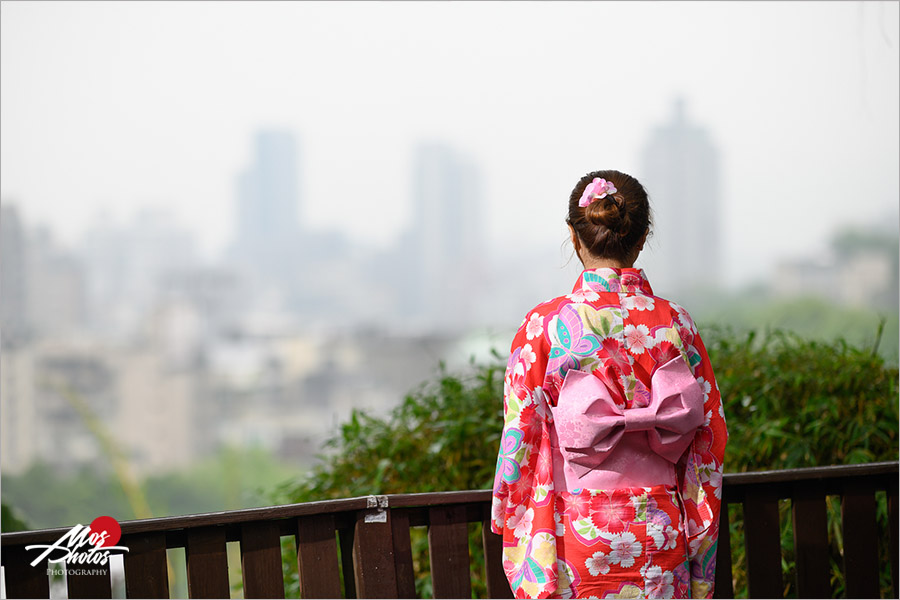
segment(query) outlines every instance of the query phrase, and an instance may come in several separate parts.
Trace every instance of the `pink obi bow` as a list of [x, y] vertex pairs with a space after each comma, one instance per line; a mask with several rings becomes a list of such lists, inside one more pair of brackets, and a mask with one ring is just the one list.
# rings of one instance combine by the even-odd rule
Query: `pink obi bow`
[[691, 443], [698, 427], [704, 423], [703, 393], [687, 364], [680, 356], [657, 368], [651, 379], [649, 405], [644, 408], [621, 409], [617, 406], [605, 384], [591, 373], [569, 370], [559, 394], [557, 406], [552, 408], [559, 445], [567, 462], [579, 477], [596, 468], [609, 457], [627, 432], [645, 432], [651, 450], [671, 463], [676, 463]]

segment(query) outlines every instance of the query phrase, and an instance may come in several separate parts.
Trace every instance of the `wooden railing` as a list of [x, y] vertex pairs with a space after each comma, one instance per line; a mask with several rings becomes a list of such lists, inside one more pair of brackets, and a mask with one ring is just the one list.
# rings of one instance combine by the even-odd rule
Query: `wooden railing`
[[[245, 598], [284, 598], [281, 537], [290, 535], [296, 542], [301, 597], [415, 598], [415, 573], [409, 528], [426, 526], [434, 597], [466, 598], [471, 596], [468, 523], [481, 523], [488, 597], [512, 597], [501, 566], [501, 539], [490, 532], [490, 491], [467, 491], [364, 497], [214, 513], [123, 522], [121, 543], [131, 549], [124, 557], [125, 592], [128, 598], [169, 598], [167, 549], [184, 548], [189, 596], [199, 598], [226, 598], [230, 596], [226, 542], [240, 542], [243, 592]], [[725, 475], [722, 523], [717, 558], [716, 597], [732, 597], [732, 555], [727, 523], [730, 505], [743, 505], [747, 577], [750, 597], [782, 597], [784, 588], [778, 503], [781, 498], [791, 500], [797, 597], [831, 597], [831, 568], [826, 516], [826, 496], [840, 496], [843, 539], [843, 567], [846, 597], [880, 597], [876, 492], [886, 491], [889, 518], [892, 597], [897, 597], [898, 569], [898, 462]], [[2, 557], [8, 598], [49, 598], [48, 564], [29, 566], [39, 552], [24, 550], [28, 544], [51, 544], [69, 529], [65, 528], [3, 534]], [[67, 579], [68, 598], [110, 598], [111, 589], [108, 565], [101, 575], [70, 575]]]

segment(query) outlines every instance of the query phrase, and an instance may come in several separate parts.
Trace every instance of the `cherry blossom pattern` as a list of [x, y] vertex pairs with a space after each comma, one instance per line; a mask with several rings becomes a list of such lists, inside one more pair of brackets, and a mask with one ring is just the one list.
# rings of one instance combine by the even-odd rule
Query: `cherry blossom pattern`
[[589, 289], [578, 289], [567, 295], [566, 297], [576, 303], [593, 302], [599, 299], [599, 294], [593, 290]]
[[646, 348], [652, 346], [653, 340], [647, 325], [643, 324], [633, 325], [635, 324], [627, 324], [624, 329], [625, 347], [634, 354], [643, 354]]
[[621, 301], [622, 307], [629, 310], [648, 311], [653, 311], [655, 307], [655, 302], [653, 297], [642, 294], [624, 295]]
[[624, 568], [632, 567], [635, 563], [635, 559], [641, 556], [642, 552], [642, 545], [636, 538], [635, 534], [629, 531], [626, 531], [612, 535], [609, 545], [611, 550], [609, 560], [611, 564], [617, 564]]
[[530, 534], [534, 517], [534, 511], [532, 507], [527, 509], [522, 504], [516, 508], [515, 513], [507, 520], [507, 527], [512, 528], [517, 538], [524, 538]]
[[664, 571], [659, 565], [651, 565], [649, 562], [642, 568], [641, 573], [644, 578], [644, 594], [646, 598], [659, 598], [664, 599], [669, 598], [673, 598], [675, 590], [673, 583], [673, 573], [670, 571]]
[[585, 561], [585, 566], [590, 574], [595, 577], [601, 574], [607, 574], [610, 570], [610, 557], [601, 551], [598, 551]]
[[526, 337], [528, 340], [532, 340], [541, 336], [543, 332], [543, 317], [538, 313], [534, 311], [529, 318], [526, 325]]

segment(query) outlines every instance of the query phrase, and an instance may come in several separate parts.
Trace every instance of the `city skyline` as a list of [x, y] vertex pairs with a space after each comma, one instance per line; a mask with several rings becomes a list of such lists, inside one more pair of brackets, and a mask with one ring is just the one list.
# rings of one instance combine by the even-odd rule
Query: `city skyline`
[[[825, 252], [828, 238], [841, 225], [896, 221], [900, 151], [897, 134], [898, 68], [896, 3], [704, 4], [581, 3], [557, 5], [359, 4], [347, 15], [325, 4], [202, 5], [6, 3], [2, 8], [2, 201], [16, 204], [27, 224], [47, 223], [71, 246], [104, 209], [114, 220], [131, 221], [143, 205], [166, 209], [195, 234], [205, 256], [217, 253], [229, 242], [236, 218], [233, 176], [249, 163], [250, 142], [256, 130], [274, 127], [294, 132], [303, 150], [302, 218], [313, 231], [336, 231], [356, 241], [387, 249], [414, 221], [412, 166], [416, 145], [430, 140], [448, 144], [471, 157], [483, 173], [485, 202], [478, 210], [488, 249], [547, 251], [556, 262], [565, 233], [564, 200], [581, 173], [598, 168], [618, 168], [641, 178], [640, 150], [655, 125], [664, 122], [676, 97], [685, 98], [687, 119], [707, 129], [721, 156], [723, 283], [733, 287], [766, 277], [780, 259]], [[596, 34], [590, 23], [616, 23]], [[366, 195], [349, 193], [363, 185]]]

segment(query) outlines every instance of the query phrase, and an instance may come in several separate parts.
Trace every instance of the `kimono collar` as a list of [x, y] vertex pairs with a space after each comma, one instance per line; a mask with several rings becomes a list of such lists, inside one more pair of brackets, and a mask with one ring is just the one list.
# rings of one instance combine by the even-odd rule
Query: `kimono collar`
[[642, 269], [628, 268], [614, 268], [605, 267], [596, 269], [587, 269], [582, 272], [572, 291], [591, 290], [598, 293], [606, 292], [625, 293], [642, 293], [648, 295], [654, 294]]

